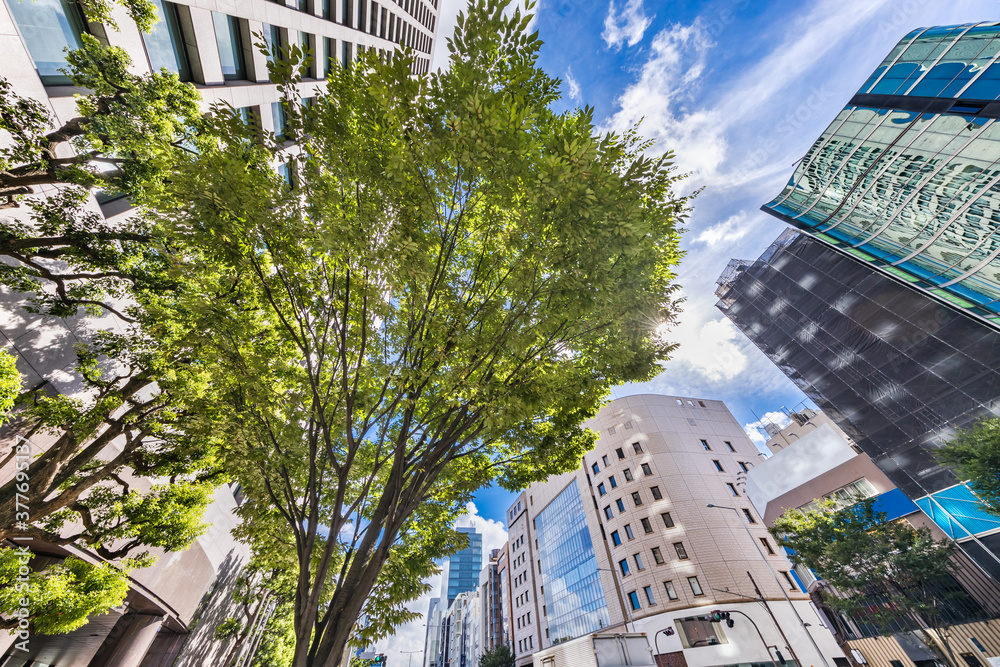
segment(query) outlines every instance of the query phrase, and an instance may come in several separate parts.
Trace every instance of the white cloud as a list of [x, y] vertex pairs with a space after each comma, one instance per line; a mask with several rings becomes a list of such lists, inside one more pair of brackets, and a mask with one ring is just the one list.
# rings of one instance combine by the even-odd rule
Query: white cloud
[[724, 318], [716, 318], [703, 323], [698, 323], [691, 326], [680, 325], [670, 338], [681, 344], [672, 361], [687, 364], [694, 371], [709, 382], [721, 382], [735, 377], [743, 372], [747, 367], [747, 357], [741, 348], [748, 342], [730, 321]]
[[742, 211], [731, 216], [722, 222], [703, 230], [694, 240], [712, 247], [720, 245], [730, 245], [745, 237], [751, 230], [753, 226], [745, 212]]
[[630, 46], [634, 46], [641, 41], [646, 30], [652, 22], [652, 17], [647, 17], [642, 10], [642, 0], [627, 0], [624, 10], [619, 12], [614, 0], [609, 3], [608, 12], [604, 22], [604, 30], [601, 35], [610, 48], [619, 48], [623, 42]]
[[568, 95], [570, 99], [578, 103], [582, 101], [581, 88], [579, 83], [572, 74], [571, 68], [568, 68], [565, 74], [565, 79], [568, 89]]
[[[424, 650], [426, 616], [431, 599], [440, 597], [443, 576], [439, 574], [425, 580], [431, 587], [430, 591], [408, 605], [409, 609], [420, 614], [420, 618], [397, 628], [393, 636], [378, 643], [376, 650], [387, 655], [389, 664], [400, 665], [409, 665], [411, 660], [409, 651], [420, 651]], [[474, 526], [483, 536], [483, 550], [484, 566], [488, 561], [490, 549], [501, 547], [507, 540], [507, 532], [502, 522], [482, 517], [474, 503], [470, 501], [466, 507], [466, 512], [456, 520], [455, 527], [463, 527]], [[423, 665], [423, 655], [415, 652], [412, 656], [412, 666]]]
[[787, 414], [781, 411], [773, 411], [764, 414], [760, 420], [750, 423], [744, 424], [744, 430], [749, 438], [762, 449], [767, 440], [765, 436], [759, 429], [763, 428], [767, 425], [774, 424], [781, 428], [783, 428], [789, 424], [791, 420]]

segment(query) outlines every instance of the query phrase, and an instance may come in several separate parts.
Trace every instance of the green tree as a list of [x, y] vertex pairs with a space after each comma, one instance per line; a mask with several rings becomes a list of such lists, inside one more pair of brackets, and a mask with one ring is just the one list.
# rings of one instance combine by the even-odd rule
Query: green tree
[[962, 429], [937, 452], [937, 456], [941, 462], [953, 468], [959, 477], [966, 480], [979, 498], [985, 510], [1000, 515], [1000, 418], [990, 418], [981, 420], [969, 429]]
[[128, 572], [138, 564], [128, 560], [115, 565], [104, 563], [93, 565], [73, 556], [30, 572], [26, 577], [20, 574], [21, 568], [37, 557], [12, 548], [0, 548], [0, 628], [10, 630], [18, 627], [20, 619], [26, 618], [34, 632], [40, 634], [59, 634], [69, 632], [86, 624], [90, 615], [105, 613], [122, 604], [130, 587]]
[[515, 658], [509, 646], [505, 645], [501, 645], [483, 654], [480, 658], [479, 667], [514, 667], [515, 663]]
[[[790, 559], [815, 571], [816, 575], [844, 595], [826, 595], [825, 600], [833, 608], [849, 614], [857, 614], [889, 635], [897, 625], [922, 633], [927, 644], [935, 648], [946, 662], [951, 651], [947, 641], [947, 606], [955, 600], [942, 592], [942, 585], [952, 581], [954, 543], [948, 540], [936, 540], [927, 526], [915, 528], [903, 520], [887, 521], [887, 514], [875, 510], [875, 498], [868, 498], [846, 509], [834, 512], [834, 501], [830, 500], [808, 510], [792, 509], [781, 515], [770, 529], [780, 545], [791, 549]], [[940, 648], [924, 628], [935, 629], [944, 642], [944, 648]]]
[[690, 202], [672, 192], [679, 179], [668, 155], [652, 160], [636, 133], [598, 135], [589, 108], [555, 114], [559, 83], [537, 68], [539, 42], [520, 11], [505, 17], [501, 1], [477, 0], [459, 20], [448, 71], [414, 76], [406, 53], [384, 62], [367, 53], [355, 67], [334, 70], [325, 93], [304, 109], [293, 86], [301, 57], [294, 49], [273, 70], [281, 77], [287, 123], [284, 138], [299, 145], [291, 152], [275, 137], [258, 137], [221, 107], [207, 123], [215, 136], [174, 171], [155, 207], [174, 241], [189, 249], [182, 270], [196, 284], [174, 307], [204, 314], [202, 354], [213, 354], [226, 384], [211, 426], [228, 445], [231, 465], [249, 495], [278, 515], [295, 548], [295, 667], [336, 665], [355, 632], [356, 621], [395, 553], [415, 571], [438, 536], [415, 519], [422, 510], [452, 512], [480, 486], [495, 481], [511, 489], [575, 467], [596, 436], [579, 425], [594, 414], [615, 384], [651, 378], [674, 347], [661, 334], [677, 313], [673, 267], [679, 261], [678, 236]]
[[16, 357], [5, 350], [0, 350], [0, 425], [7, 421], [10, 412], [14, 407], [22, 390], [22, 377], [16, 367]]

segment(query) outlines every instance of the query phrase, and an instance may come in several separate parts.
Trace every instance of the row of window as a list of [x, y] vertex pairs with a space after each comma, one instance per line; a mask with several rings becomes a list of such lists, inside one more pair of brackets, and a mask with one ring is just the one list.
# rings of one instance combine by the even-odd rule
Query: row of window
[[[86, 20], [78, 4], [69, 0], [35, 0], [31, 2], [8, 3], [12, 14], [44, 85], [66, 85], [70, 80], [59, 71], [66, 66], [65, 51], [82, 47], [81, 35], [88, 31]], [[183, 81], [205, 80], [201, 72], [201, 63], [188, 7], [163, 0], [153, 0], [160, 18], [149, 33], [141, 34], [152, 71], [164, 69], [175, 74]], [[252, 80], [257, 73], [251, 70], [253, 41], [247, 20], [212, 11], [213, 24], [224, 80]], [[382, 8], [381, 21], [377, 21], [378, 5], [372, 2], [370, 33], [427, 53], [431, 51], [432, 39]], [[271, 53], [278, 53], [289, 44], [289, 31], [285, 28], [273, 25], [264, 25], [263, 35]], [[324, 77], [338, 58], [335, 38], [324, 37], [325, 66]], [[317, 45], [315, 35], [299, 31], [297, 38], [300, 47], [315, 53]], [[340, 59], [345, 66], [353, 59], [354, 44], [342, 40]], [[317, 68], [313, 63], [302, 76], [315, 78]], [[366, 0], [359, 0], [360, 20], [362, 25]], [[390, 51], [368, 46], [388, 58]], [[358, 53], [364, 52], [364, 46], [358, 44]], [[314, 57], [314, 64], [322, 60]]]
[[529, 610], [526, 614], [519, 616], [516, 620], [518, 630], [519, 629], [526, 626], [530, 625], [531, 619], [531, 613]]
[[[640, 491], [631, 492], [631, 497], [636, 508], [644, 504]], [[651, 486], [650, 492], [654, 500], [662, 500], [663, 496], [658, 486]], [[604, 513], [607, 519], [612, 519], [614, 515], [611, 505], [607, 505], [604, 509]], [[616, 499], [615, 503], [620, 514], [625, 511], [625, 506], [622, 499]]]
[[[687, 560], [689, 557], [682, 542], [677, 542], [673, 544], [676, 553], [679, 560]], [[630, 576], [631, 573], [628, 558], [619, 560], [619, 568], [623, 577]], [[659, 547], [653, 547], [651, 550], [654, 560], [657, 565], [661, 565], [666, 562]], [[633, 560], [637, 571], [641, 571], [645, 570], [645, 566], [641, 554], [637, 553], [633, 555]]]
[[[624, 468], [622, 472], [626, 483], [635, 480], [630, 468]], [[644, 476], [652, 476], [652, 471], [649, 463], [642, 463], [640, 466]], [[618, 482], [613, 474], [607, 479], [607, 484], [610, 484], [611, 488], [617, 488]], [[601, 496], [606, 495], [607, 489], [605, 482], [598, 483], [598, 491]], [[596, 475], [598, 469], [598, 464], [594, 463], [592, 467]]]
[[518, 645], [521, 652], [527, 651], [533, 649], [533, 636], [528, 636], [527, 638], [519, 640]]
[[[739, 466], [744, 473], [748, 473], [751, 466], [747, 463], [742, 461], [737, 461]], [[725, 472], [720, 460], [713, 460], [713, 464], [718, 472]]]
[[[697, 597], [705, 595], [697, 576], [688, 576], [687, 580], [693, 595]], [[642, 608], [640, 602], [638, 591], [632, 591], [628, 593], [630, 605], [633, 611], [637, 611]], [[663, 582], [665, 591], [669, 600], [677, 600], [678, 596], [672, 580]], [[654, 606], [656, 602], [653, 591], [652, 586], [645, 586], [642, 590], [649, 606]]]
[[[713, 451], [712, 448], [706, 439], [700, 439], [700, 442], [704, 450], [709, 451]], [[723, 441], [726, 446], [730, 452], [736, 452], [736, 450], [730, 441]]]

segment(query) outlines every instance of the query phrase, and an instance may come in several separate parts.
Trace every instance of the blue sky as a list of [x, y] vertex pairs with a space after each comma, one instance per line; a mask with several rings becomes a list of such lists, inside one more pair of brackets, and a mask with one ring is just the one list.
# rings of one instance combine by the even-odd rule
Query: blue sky
[[[687, 301], [674, 337], [682, 346], [652, 382], [615, 389], [615, 398], [642, 391], [724, 400], [741, 424], [751, 425], [762, 415], [798, 405], [805, 398], [714, 306], [715, 280], [731, 258], [756, 259], [786, 226], [758, 209], [779, 193], [802, 155], [901, 37], [916, 27], [1000, 20], [1000, 6], [989, 0], [567, 0], [539, 0], [534, 25], [543, 41], [540, 64], [548, 73], [563, 80], [565, 106], [591, 105], [600, 129], [621, 131], [644, 118], [639, 133], [657, 141], [651, 152], [675, 151], [678, 168], [690, 173], [687, 188], [703, 187], [682, 244], [687, 253], [678, 273]], [[485, 547], [503, 539], [503, 517], [513, 495], [493, 488], [477, 495], [474, 521], [486, 531]], [[450, 36], [462, 0], [444, 0], [435, 64], [445, 63], [444, 37]], [[391, 651], [423, 649], [422, 621], [402, 629], [385, 645]], [[426, 611], [427, 600], [420, 600], [413, 609]]]

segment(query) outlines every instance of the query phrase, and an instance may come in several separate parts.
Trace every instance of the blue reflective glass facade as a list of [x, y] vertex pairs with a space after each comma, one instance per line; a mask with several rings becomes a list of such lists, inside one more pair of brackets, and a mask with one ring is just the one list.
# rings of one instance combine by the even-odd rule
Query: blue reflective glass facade
[[917, 500], [916, 504], [951, 538], [958, 540], [995, 530], [1000, 528], [1000, 517], [983, 511], [979, 500], [965, 484], [958, 485]]
[[782, 194], [762, 208], [779, 218], [934, 296], [1000, 326], [1000, 101], [1000, 22], [920, 29], [904, 37], [805, 155]]
[[479, 582], [479, 575], [483, 565], [482, 548], [482, 535], [476, 532], [474, 528], [457, 528], [457, 532], [468, 534], [469, 546], [451, 556], [447, 570], [448, 574], [447, 587], [447, 599], [450, 604], [459, 594], [477, 590]]
[[541, 563], [541, 582], [544, 588], [551, 643], [556, 644], [611, 625], [604, 593], [600, 583], [598, 566], [584, 512], [583, 501], [575, 478], [534, 520]]

